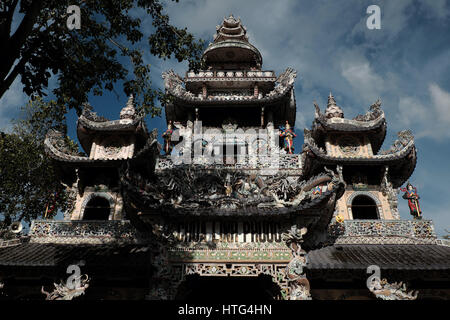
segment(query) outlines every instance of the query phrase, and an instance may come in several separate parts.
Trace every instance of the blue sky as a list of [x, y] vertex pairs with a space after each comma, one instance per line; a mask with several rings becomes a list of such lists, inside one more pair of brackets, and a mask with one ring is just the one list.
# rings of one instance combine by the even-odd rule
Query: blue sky
[[[264, 69], [273, 70], [278, 74], [288, 67], [296, 68], [298, 75], [295, 88], [297, 104], [296, 130], [299, 134], [295, 142], [296, 150], [300, 152], [303, 141], [302, 131], [306, 127], [310, 127], [314, 116], [313, 99], [324, 109], [330, 89], [347, 117], [351, 118], [366, 111], [377, 98], [381, 98], [388, 122], [388, 134], [383, 148], [388, 149], [400, 130], [411, 129], [415, 135], [418, 152], [418, 162], [415, 172], [410, 180], [418, 189], [425, 218], [433, 218], [437, 233], [444, 235], [444, 229], [450, 230], [450, 191], [445, 187], [450, 178], [450, 1], [444, 0], [421, 1], [415, 0], [376, 1], [352, 0], [265, 1], [249, 0], [205, 0], [185, 1], [178, 3], [167, 1], [167, 10], [175, 26], [186, 27], [198, 37], [211, 42], [216, 25], [220, 24], [224, 16], [232, 13], [240, 18], [247, 28], [250, 41], [262, 52]], [[11, 117], [17, 116], [18, 107], [26, 102], [20, 82], [16, 81], [8, 92], [0, 101], [0, 127], [6, 127]], [[100, 97], [90, 96], [90, 102], [98, 113], [112, 119], [117, 118], [127, 99], [119, 86], [115, 89], [120, 95], [106, 94]], [[146, 51], [145, 60], [152, 65], [152, 82], [155, 87], [163, 87], [161, 72], [171, 68], [183, 76], [188, 64], [170, 60], [164, 61], [156, 59], [150, 55], [147, 44], [144, 40], [141, 47]], [[366, 26], [366, 8], [373, 3], [381, 7], [381, 30], [369, 30]], [[142, 19], [143, 33], [151, 33], [151, 20], [143, 12], [136, 10], [132, 13]], [[157, 127], [160, 133], [165, 129], [165, 122], [162, 117], [147, 120], [149, 128]], [[405, 219], [411, 219], [405, 200], [399, 198], [400, 215]], [[68, 118], [70, 136], [75, 137], [75, 114], [71, 111]], [[54, 87], [56, 78], [49, 84]]]

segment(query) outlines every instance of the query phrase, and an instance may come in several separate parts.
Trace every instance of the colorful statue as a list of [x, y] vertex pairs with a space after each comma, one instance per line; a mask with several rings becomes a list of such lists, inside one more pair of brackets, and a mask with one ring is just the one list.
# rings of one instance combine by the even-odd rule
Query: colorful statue
[[279, 136], [284, 138], [284, 149], [288, 154], [292, 154], [294, 150], [293, 143], [293, 138], [297, 137], [296, 136], [296, 135], [289, 125], [288, 121], [286, 121], [286, 125], [285, 127], [281, 127], [279, 128], [281, 131]]
[[420, 208], [419, 201], [417, 201], [421, 198], [418, 196], [416, 187], [412, 186], [408, 181], [406, 188], [400, 188], [400, 191], [405, 192], [403, 196], [403, 198], [408, 200], [408, 205], [410, 210], [410, 214], [413, 215], [414, 219], [422, 219], [422, 213]]
[[322, 194], [322, 190], [320, 186], [317, 186], [313, 188], [312, 193], [313, 197], [320, 196]]
[[167, 155], [169, 155], [171, 153], [173, 146], [173, 144], [171, 140], [173, 132], [173, 130], [172, 121], [170, 120], [168, 124], [168, 128], [167, 129], [162, 135], [162, 136], [164, 139], [164, 150], [166, 154]]
[[337, 214], [335, 218], [336, 222], [340, 223], [340, 224], [344, 222], [345, 219], [343, 215], [341, 214]]

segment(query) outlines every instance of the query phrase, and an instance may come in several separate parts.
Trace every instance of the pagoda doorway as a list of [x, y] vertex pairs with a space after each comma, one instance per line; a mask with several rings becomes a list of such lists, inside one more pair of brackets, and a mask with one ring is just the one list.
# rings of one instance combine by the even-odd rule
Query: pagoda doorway
[[87, 204], [84, 211], [83, 220], [109, 220], [110, 212], [111, 211], [110, 204], [108, 200], [102, 197], [93, 197]]
[[364, 195], [358, 195], [353, 199], [351, 207], [353, 219], [379, 219], [378, 209], [375, 201], [371, 197]]
[[280, 299], [281, 295], [279, 286], [273, 282], [270, 276], [265, 275], [261, 275], [257, 277], [232, 277], [228, 276], [224, 277], [190, 275], [180, 284], [176, 298], [189, 301], [213, 302], [230, 300], [235, 301], [250, 301], [254, 300], [261, 301], [268, 301], [276, 299]]

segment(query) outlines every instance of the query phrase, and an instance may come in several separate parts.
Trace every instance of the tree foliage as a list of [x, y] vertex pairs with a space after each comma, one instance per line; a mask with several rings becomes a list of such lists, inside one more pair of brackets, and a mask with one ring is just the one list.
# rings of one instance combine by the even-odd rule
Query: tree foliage
[[[86, 101], [89, 92], [100, 96], [105, 89], [112, 91], [117, 81], [123, 81], [124, 92], [128, 95], [133, 93], [137, 103], [144, 112], [153, 116], [159, 114], [160, 110], [154, 106], [155, 99], [163, 96], [161, 91], [152, 89], [150, 82], [150, 66], [143, 63], [143, 52], [139, 47], [144, 37], [141, 28], [150, 28], [154, 31], [147, 39], [151, 54], [164, 59], [174, 57], [179, 61], [188, 60], [191, 68], [196, 70], [201, 65], [200, 56], [204, 48], [204, 41], [198, 41], [185, 29], [177, 28], [170, 24], [168, 15], [164, 13], [163, 6], [159, 0], [91, 0], [75, 1], [53, 0], [2, 0], [0, 4], [0, 41], [3, 45], [0, 55], [0, 97], [6, 92], [16, 78], [20, 76], [26, 94], [32, 97], [45, 95], [45, 90], [52, 73], [57, 76], [58, 84], [54, 92], [58, 103], [80, 111], [81, 104]], [[81, 10], [81, 29], [68, 30], [66, 23], [70, 15], [66, 12], [69, 5], [78, 5]], [[152, 26], [142, 24], [139, 13], [146, 14], [152, 21]], [[132, 73], [120, 60], [124, 57], [131, 60]], [[20, 20], [17, 28], [12, 27]]]
[[[46, 103], [40, 97], [22, 107], [22, 117], [14, 122], [12, 133], [1, 133], [0, 140], [0, 214], [3, 218], [4, 225], [8, 225], [14, 221], [21, 221], [28, 222], [44, 215], [47, 208], [48, 218], [54, 216], [59, 209], [65, 210], [66, 198], [65, 190], [58, 178], [57, 169], [44, 150], [44, 138], [50, 128], [66, 132], [65, 110], [54, 101]], [[68, 145], [72, 152], [77, 152], [78, 148], [74, 142], [66, 138]]]

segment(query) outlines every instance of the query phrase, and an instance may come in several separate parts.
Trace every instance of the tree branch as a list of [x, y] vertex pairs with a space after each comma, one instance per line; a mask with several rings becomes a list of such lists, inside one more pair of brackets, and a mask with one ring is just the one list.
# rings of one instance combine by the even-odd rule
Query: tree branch
[[3, 21], [0, 25], [0, 37], [3, 41], [2, 42], [9, 38], [11, 30], [12, 25], [12, 21], [15, 9], [18, 3], [18, 0], [11, 0], [9, 4], [5, 4], [5, 10], [0, 16], [3, 16]]
[[23, 67], [25, 65], [25, 61], [26, 61], [23, 57], [7, 77], [7, 78], [2, 81], [0, 81], [0, 97], [2, 97], [5, 92], [9, 89], [11, 85], [18, 75], [20, 71]]
[[41, 9], [43, 1], [38, 0], [34, 0], [31, 4], [26, 13], [21, 23], [15, 32], [5, 43], [5, 47], [8, 48], [4, 54], [2, 54], [2, 63], [0, 66], [0, 77], [5, 77], [6, 75], [12, 67], [15, 61], [19, 58], [20, 54], [20, 50], [33, 30], [33, 27], [36, 21]]

